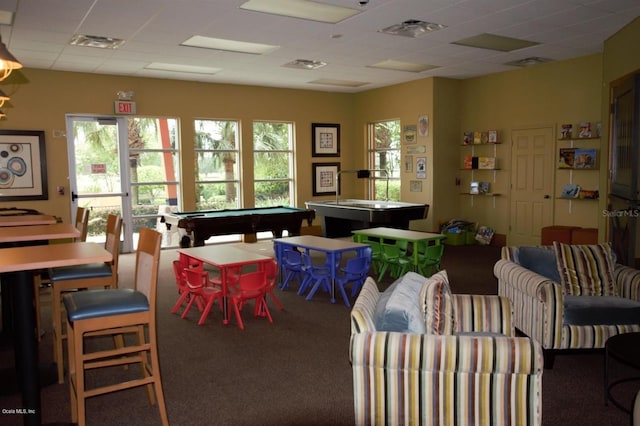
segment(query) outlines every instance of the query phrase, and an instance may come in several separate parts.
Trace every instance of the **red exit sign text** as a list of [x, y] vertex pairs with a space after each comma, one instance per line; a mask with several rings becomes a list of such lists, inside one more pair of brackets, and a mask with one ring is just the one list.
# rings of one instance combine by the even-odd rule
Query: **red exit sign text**
[[136, 114], [136, 103], [133, 101], [115, 101], [115, 113], [118, 114]]

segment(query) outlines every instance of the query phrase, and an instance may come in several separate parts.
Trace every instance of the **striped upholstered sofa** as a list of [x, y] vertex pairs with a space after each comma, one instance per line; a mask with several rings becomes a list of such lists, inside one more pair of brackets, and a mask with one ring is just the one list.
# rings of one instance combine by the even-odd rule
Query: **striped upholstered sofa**
[[[553, 245], [532, 247], [503, 246], [501, 259], [494, 265], [494, 273], [498, 281], [498, 294], [510, 299], [514, 308], [514, 327], [542, 345], [545, 358], [545, 368], [552, 368], [555, 354], [562, 350], [603, 348], [607, 339], [616, 334], [640, 331], [639, 301], [640, 297], [640, 271], [617, 263], [607, 244], [568, 246], [557, 242]], [[581, 288], [576, 283], [581, 280], [590, 282], [589, 288]]]
[[[514, 329], [511, 323], [511, 305], [507, 299], [496, 296], [450, 294], [446, 300], [440, 300], [431, 306], [442, 312], [448, 310], [451, 315], [450, 321], [439, 322], [427, 317], [435, 311], [427, 306], [431, 286], [425, 282], [420, 292], [419, 299], [427, 326], [425, 333], [378, 330], [376, 317], [384, 292], [380, 292], [375, 281], [370, 276], [366, 281], [351, 311], [350, 359], [353, 372], [355, 425], [540, 425], [542, 417], [542, 382], [543, 360], [541, 346], [527, 337], [514, 337]], [[446, 334], [434, 334], [438, 329]]]

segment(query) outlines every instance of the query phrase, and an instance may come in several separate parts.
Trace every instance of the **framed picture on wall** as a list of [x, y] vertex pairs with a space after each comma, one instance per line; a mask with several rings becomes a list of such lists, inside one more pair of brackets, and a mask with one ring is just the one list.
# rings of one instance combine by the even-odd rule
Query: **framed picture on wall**
[[312, 123], [312, 157], [336, 157], [340, 156], [340, 124], [334, 124]]
[[338, 184], [338, 173], [340, 170], [340, 163], [312, 163], [313, 196], [322, 195], [336, 195], [336, 190], [339, 195], [340, 191]]
[[4, 130], [0, 130], [0, 201], [48, 200], [48, 191], [46, 161], [46, 153], [44, 131]]

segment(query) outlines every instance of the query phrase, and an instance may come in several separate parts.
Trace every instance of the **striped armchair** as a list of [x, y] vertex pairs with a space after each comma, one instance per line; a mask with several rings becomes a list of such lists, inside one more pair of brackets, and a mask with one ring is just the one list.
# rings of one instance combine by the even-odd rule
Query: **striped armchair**
[[355, 425], [540, 425], [542, 416], [542, 377], [543, 365], [542, 350], [537, 343], [526, 337], [514, 337], [514, 329], [511, 323], [511, 305], [507, 299], [496, 296], [452, 295], [455, 317], [455, 334], [440, 335], [381, 331], [376, 330], [374, 316], [380, 293], [374, 280], [368, 277], [351, 312], [350, 360], [353, 368]]
[[[560, 283], [524, 267], [517, 263], [517, 247], [503, 247], [501, 259], [494, 265], [494, 273], [498, 281], [498, 294], [511, 300], [514, 307], [514, 326], [532, 339], [540, 343], [544, 351], [546, 369], [552, 367], [555, 353], [559, 350], [603, 348], [606, 341], [611, 336], [622, 333], [640, 331], [640, 324], [570, 324], [565, 318], [565, 291]], [[616, 263], [613, 272], [613, 280], [620, 298], [640, 301], [640, 271]], [[540, 246], [552, 250], [554, 246]]]

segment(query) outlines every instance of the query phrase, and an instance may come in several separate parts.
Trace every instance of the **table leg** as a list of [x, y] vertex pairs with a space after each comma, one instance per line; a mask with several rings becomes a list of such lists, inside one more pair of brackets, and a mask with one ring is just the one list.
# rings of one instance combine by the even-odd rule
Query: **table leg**
[[38, 360], [38, 346], [36, 332], [35, 310], [33, 302], [34, 298], [33, 276], [32, 271], [22, 271], [2, 276], [14, 287], [12, 292], [13, 300], [14, 349], [16, 370], [19, 379], [22, 396], [23, 421], [25, 425], [37, 425], [41, 424], [40, 382]]

